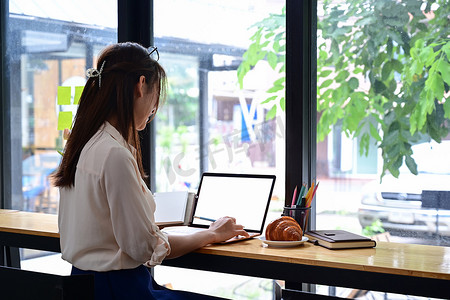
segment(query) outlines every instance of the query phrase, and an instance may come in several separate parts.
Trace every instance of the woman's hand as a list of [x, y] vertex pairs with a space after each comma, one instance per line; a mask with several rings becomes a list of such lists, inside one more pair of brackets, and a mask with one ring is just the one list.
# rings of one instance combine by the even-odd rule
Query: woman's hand
[[244, 229], [243, 225], [236, 224], [236, 219], [232, 217], [222, 217], [210, 225], [209, 230], [214, 233], [214, 239], [212, 243], [222, 242], [238, 235], [244, 236], [248, 237], [249, 235]]
[[236, 224], [236, 219], [231, 217], [222, 217], [210, 225], [209, 229], [200, 231], [192, 234], [182, 235], [168, 235], [169, 242], [171, 247], [171, 251], [167, 258], [175, 258], [202, 247], [208, 244], [221, 242], [239, 235], [247, 237], [250, 235], [243, 228], [243, 226]]

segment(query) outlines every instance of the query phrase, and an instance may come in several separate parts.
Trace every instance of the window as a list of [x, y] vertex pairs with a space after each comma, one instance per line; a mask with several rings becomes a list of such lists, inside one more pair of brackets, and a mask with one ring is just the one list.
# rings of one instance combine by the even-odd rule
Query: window
[[[5, 102], [5, 108], [11, 112], [6, 121], [11, 131], [5, 133], [9, 138], [8, 148], [5, 152], [11, 163], [11, 168], [7, 174], [11, 176], [10, 185], [5, 187], [11, 194], [11, 207], [14, 209], [39, 212], [57, 213], [59, 198], [57, 189], [49, 185], [49, 176], [58, 166], [61, 156], [58, 152], [65, 146], [62, 131], [57, 129], [61, 121], [60, 112], [76, 112], [76, 106], [72, 104], [76, 86], [85, 86], [85, 70], [93, 65], [96, 55], [104, 46], [117, 40], [116, 0], [107, 5], [102, 1], [85, 1], [86, 5], [69, 1], [63, 5], [48, 2], [10, 0], [9, 5], [9, 21], [7, 29], [7, 67], [9, 74], [10, 97]], [[58, 102], [58, 87], [68, 87], [68, 103]], [[81, 7], [89, 7], [88, 11]]]
[[[9, 97], [2, 98], [3, 110], [7, 111], [3, 126], [3, 154], [4, 158], [3, 177], [5, 201], [4, 206], [12, 209], [56, 214], [58, 210], [59, 198], [58, 190], [50, 184], [49, 177], [59, 164], [61, 155], [57, 152], [63, 150], [64, 142], [62, 130], [57, 130], [61, 121], [60, 112], [76, 113], [76, 107], [73, 103], [76, 86], [84, 86], [86, 79], [85, 70], [93, 65], [99, 51], [106, 45], [117, 41], [117, 2], [111, 0], [108, 6], [102, 1], [77, 1], [66, 1], [64, 5], [56, 5], [56, 1], [50, 2], [9, 0], [6, 5], [9, 9], [9, 19], [6, 29], [6, 69], [9, 76], [2, 84], [9, 87]], [[39, 251], [21, 249], [21, 260], [46, 254]], [[58, 101], [58, 87], [68, 88], [67, 103]], [[67, 120], [71, 124], [72, 116]], [[89, 6], [90, 10], [82, 9]]]
[[[450, 246], [450, 207], [445, 204], [450, 198], [450, 191], [446, 184], [450, 171], [450, 165], [443, 154], [447, 151], [450, 138], [448, 124], [449, 109], [445, 106], [448, 96], [448, 57], [445, 53], [450, 46], [448, 35], [448, 23], [440, 20], [447, 18], [450, 11], [447, 5], [441, 1], [404, 2], [386, 1], [367, 1], [363, 4], [356, 1], [341, 3], [324, 1], [318, 14], [318, 113], [317, 174], [322, 186], [317, 196], [317, 228], [342, 228], [361, 234], [372, 236], [382, 233], [389, 234], [391, 242], [421, 243]], [[420, 109], [430, 98], [431, 105], [427, 111]]]
[[[248, 73], [241, 89], [238, 79], [238, 69], [251, 43], [251, 38], [256, 29], [253, 25], [273, 14], [281, 14], [285, 1], [213, 1], [156, 0], [154, 4], [154, 41], [160, 53], [160, 62], [165, 68], [169, 77], [169, 93], [166, 103], [158, 112], [155, 125], [156, 137], [156, 191], [176, 191], [183, 190], [196, 191], [202, 172], [273, 174], [277, 176], [270, 213], [268, 220], [280, 216], [284, 200], [284, 158], [285, 128], [284, 113], [281, 109], [271, 119], [267, 117], [273, 105], [261, 103], [269, 97], [267, 91], [280, 74], [271, 68], [267, 60], [263, 60]], [[200, 287], [189, 281], [176, 279], [170, 268], [157, 266], [155, 276], [160, 283], [169, 282], [177, 289], [190, 289], [227, 297], [245, 296], [256, 291], [261, 298], [271, 294], [258, 286], [258, 279], [231, 277], [224, 275], [196, 272], [194, 276], [182, 275], [192, 271], [177, 269], [177, 273], [184, 277], [204, 278]], [[230, 286], [214, 284], [203, 284], [209, 280], [227, 282]], [[271, 289], [272, 283], [262, 281], [261, 285]]]
[[[272, 13], [281, 12], [283, 1], [267, 1], [263, 4], [253, 1], [228, 1], [224, 4], [213, 1], [171, 1], [154, 1], [154, 28], [155, 42], [161, 54], [160, 62], [165, 68], [169, 76], [169, 96], [166, 103], [159, 112], [156, 125], [157, 145], [157, 181], [156, 190], [163, 191], [186, 189], [195, 190], [202, 172], [275, 173], [282, 183], [284, 175], [283, 149], [284, 125], [281, 112], [278, 118], [266, 119], [269, 106], [261, 104], [267, 97], [266, 91], [277, 75], [264, 60], [251, 71], [242, 89], [238, 85], [237, 70], [250, 43], [250, 38], [255, 29], [250, 27]], [[239, 22], [229, 20], [231, 15], [239, 20]], [[180, 7], [175, 11], [170, 7]], [[279, 190], [275, 194], [281, 198]]]

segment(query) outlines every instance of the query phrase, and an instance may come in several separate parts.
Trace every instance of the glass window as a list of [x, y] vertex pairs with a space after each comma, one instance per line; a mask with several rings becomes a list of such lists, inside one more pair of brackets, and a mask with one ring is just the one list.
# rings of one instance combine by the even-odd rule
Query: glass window
[[[202, 171], [273, 174], [277, 176], [274, 197], [281, 208], [284, 198], [284, 113], [279, 106], [277, 113], [273, 110], [274, 102], [265, 103], [267, 98], [274, 95], [267, 91], [284, 72], [272, 68], [268, 59], [263, 59], [242, 78], [238, 77], [238, 70], [246, 56], [255, 55], [246, 53], [253, 41], [252, 37], [257, 29], [256, 24], [276, 13], [281, 14], [285, 1], [267, 1], [263, 3], [251, 1], [229, 1], [225, 4], [214, 1], [174, 1], [155, 1], [155, 23], [154, 27], [155, 43], [161, 55], [160, 61], [167, 71], [169, 78], [169, 94], [166, 102], [159, 112], [156, 119], [157, 147], [156, 191], [188, 190], [196, 191]], [[284, 62], [284, 49], [278, 45], [279, 60]], [[239, 18], [240, 22], [229, 22], [229, 15]], [[169, 8], [175, 6], [182, 8], [177, 13]], [[284, 35], [284, 22], [281, 27]], [[284, 94], [284, 87], [279, 93]]]
[[[7, 54], [6, 63], [10, 76], [10, 98], [6, 100], [4, 109], [10, 111], [6, 121], [11, 131], [3, 133], [10, 138], [10, 143], [6, 143], [9, 148], [5, 151], [6, 159], [11, 164], [10, 175], [12, 180], [5, 181], [11, 184], [4, 189], [11, 191], [11, 209], [57, 214], [59, 199], [58, 189], [50, 184], [49, 177], [59, 164], [62, 155], [57, 152], [62, 150], [65, 142], [61, 128], [63, 120], [60, 115], [69, 114], [65, 121], [70, 125], [77, 107], [74, 102], [77, 87], [83, 87], [86, 80], [85, 73], [87, 68], [92, 67], [99, 51], [107, 45], [117, 41], [117, 1], [109, 0], [108, 6], [103, 0], [62, 1], [31, 1], [9, 0], [9, 21], [7, 29]], [[20, 249], [22, 268], [33, 270], [46, 270], [63, 274], [70, 274], [70, 268], [56, 255], [46, 256], [45, 252], [26, 249]]]
[[345, 229], [356, 233], [396, 242], [419, 243], [450, 246], [450, 209], [448, 205], [450, 198], [448, 182], [450, 171], [448, 154], [450, 139], [448, 123], [450, 114], [448, 103], [450, 77], [448, 73], [450, 41], [448, 36], [449, 26], [447, 21], [450, 9], [445, 1], [347, 1], [343, 2], [321, 1], [318, 6], [318, 96], [317, 180], [321, 182], [317, 195], [317, 229]]
[[[10, 91], [11, 98], [9, 104], [11, 113], [9, 121], [11, 130], [10, 158], [12, 167], [11, 193], [13, 209], [40, 212], [57, 213], [59, 198], [57, 189], [49, 184], [49, 176], [58, 166], [61, 156], [58, 152], [64, 148], [63, 130], [60, 130], [63, 120], [60, 113], [65, 111], [69, 125], [76, 110], [74, 103], [75, 87], [84, 86], [86, 69], [92, 66], [96, 55], [101, 48], [117, 40], [117, 1], [110, 0], [108, 5], [99, 0], [71, 2], [43, 1], [45, 2], [31, 1], [9, 0], [9, 12], [7, 62], [11, 78]], [[90, 7], [87, 11], [82, 7]], [[67, 87], [59, 91], [59, 87]]]
[[[268, 117], [269, 110], [272, 106], [261, 103], [269, 96], [266, 92], [279, 74], [272, 70], [266, 61], [261, 61], [245, 78], [243, 88], [239, 86], [237, 71], [251, 42], [251, 37], [255, 30], [253, 25], [267, 17], [273, 12], [281, 12], [284, 1], [229, 1], [225, 4], [214, 1], [174, 1], [155, 1], [155, 43], [161, 54], [160, 62], [165, 68], [169, 77], [169, 98], [159, 112], [156, 120], [157, 140], [157, 191], [165, 191], [196, 188], [203, 171], [217, 172], [262, 173], [276, 174], [279, 182], [283, 183], [284, 171], [284, 151], [282, 147], [284, 135], [283, 113], [280, 108], [279, 115]], [[239, 22], [229, 20], [230, 15], [238, 18]], [[181, 8], [174, 11], [170, 8], [175, 6]], [[279, 197], [284, 193], [277, 192]]]
[[[448, 72], [450, 43], [448, 18], [450, 11], [447, 1], [347, 1], [318, 1], [317, 60], [317, 112], [318, 116], [317, 137], [317, 179], [320, 183], [316, 200], [316, 229], [343, 229], [381, 241], [450, 246], [450, 189], [448, 185], [450, 166], [448, 159], [450, 140], [448, 121], [450, 114], [448, 103], [450, 76]], [[384, 294], [371, 291], [365, 293], [365, 297], [380, 298], [397, 298], [403, 296]], [[344, 298], [354, 291], [347, 289], [328, 288], [331, 293]], [[318, 287], [318, 291], [327, 291], [326, 287]]]
[[[269, 56], [264, 55], [256, 66], [251, 66], [240, 87], [238, 70], [245, 58], [256, 53], [251, 53], [252, 38], [258, 29], [254, 25], [275, 14], [281, 14], [285, 1], [275, 0], [259, 1], [227, 1], [201, 0], [195, 1], [173, 0], [156, 0], [154, 4], [154, 39], [160, 53], [160, 62], [166, 69], [169, 80], [169, 93], [167, 101], [159, 111], [156, 120], [157, 143], [156, 154], [156, 192], [187, 190], [196, 191], [202, 172], [275, 174], [277, 178], [268, 220], [281, 215], [281, 209], [284, 203], [284, 142], [284, 113], [279, 104], [276, 112], [272, 109], [274, 102], [262, 103], [274, 93], [267, 92], [278, 78], [285, 75], [278, 64], [274, 71], [270, 64]], [[184, 278], [178, 281], [173, 272], [164, 267], [158, 266], [155, 271], [157, 281], [162, 284], [167, 280], [174, 288], [196, 290], [229, 298], [244, 297], [250, 293], [260, 293], [258, 298], [271, 297], [270, 291], [264, 291], [268, 286], [271, 291], [272, 281], [262, 282], [263, 288], [258, 288], [259, 281], [250, 278], [220, 277], [216, 274], [196, 272], [191, 276], [189, 270], [176, 270]], [[284, 62], [283, 38], [274, 59]], [[203, 284], [212, 278], [217, 278], [212, 285]], [[283, 20], [281, 37], [285, 32], [285, 25]], [[228, 286], [220, 286], [217, 282], [227, 282]], [[185, 279], [196, 277], [195, 283]], [[284, 87], [277, 92], [284, 95]], [[195, 286], [196, 282], [202, 282], [201, 286]], [[200, 276], [206, 276], [199, 281]]]

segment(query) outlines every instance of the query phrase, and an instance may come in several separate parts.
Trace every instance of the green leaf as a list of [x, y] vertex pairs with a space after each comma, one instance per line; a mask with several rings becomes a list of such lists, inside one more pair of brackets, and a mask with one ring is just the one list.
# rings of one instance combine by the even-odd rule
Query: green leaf
[[270, 32], [268, 33], [264, 36], [266, 39], [270, 39], [275, 33], [274, 32]]
[[423, 39], [419, 39], [415, 42], [414, 47], [414, 48], [419, 49], [425, 48], [424, 47], [424, 41]]
[[330, 79], [327, 79], [329, 80], [325, 80], [320, 86], [319, 89], [327, 88], [328, 87], [332, 84], [334, 80]]
[[274, 41], [272, 47], [274, 51], [274, 52], [279, 53], [280, 51], [280, 41], [278, 40], [276, 41]]
[[390, 61], [388, 61], [383, 65], [382, 70], [382, 80], [384, 81], [388, 79], [391, 73], [392, 69], [392, 65]]
[[332, 89], [327, 89], [322, 95], [321, 93], [321, 98], [324, 99], [329, 97], [333, 91]]
[[391, 38], [388, 38], [387, 44], [386, 51], [389, 57], [392, 57], [393, 49], [393, 43]]
[[446, 43], [447, 44], [443, 46], [442, 51], [444, 51], [447, 57], [447, 60], [450, 61], [450, 41], [449, 41]]
[[398, 60], [394, 59], [392, 61], [391, 59], [392, 67], [393, 69], [399, 73], [402, 73], [404, 67], [402, 63]]
[[245, 76], [250, 70], [250, 65], [247, 63], [243, 62], [238, 68], [237, 73], [239, 85], [242, 90], [243, 87], [243, 81]]
[[388, 34], [392, 39], [393, 40], [400, 45], [403, 45], [404, 43], [402, 37], [399, 32], [389, 29], [387, 30]]
[[408, 168], [411, 172], [412, 174], [417, 175], [418, 173], [417, 169], [417, 165], [414, 159], [409, 155], [408, 154], [405, 158], [405, 162]]
[[445, 112], [444, 115], [445, 118], [450, 119], [450, 101], [447, 99], [444, 103], [443, 105], [444, 111]]
[[348, 85], [351, 90], [354, 90], [358, 88], [359, 86], [359, 80], [357, 78], [353, 77], [351, 77], [348, 82]]
[[375, 17], [371, 16], [372, 17], [365, 17], [360, 19], [355, 22], [355, 25], [359, 27], [363, 27], [363, 26], [371, 24], [376, 22], [376, 21]]
[[396, 178], [400, 177], [399, 176], [399, 172], [398, 168], [397, 168], [393, 165], [392, 165], [388, 167], [388, 169], [392, 175]]
[[[415, 60], [417, 61], [414, 61], [412, 67], [411, 67], [413, 74], [421, 74], [423, 72], [424, 64], [424, 63], [419, 60]], [[415, 68], [413, 67], [414, 65], [415, 67]]]
[[347, 70], [341, 70], [343, 71], [339, 72], [338, 77], [337, 75], [335, 79], [336, 81], [337, 82], [341, 82], [347, 79], [350, 74]]
[[442, 60], [439, 65], [439, 72], [441, 73], [443, 81], [450, 85], [450, 65], [447, 61], [443, 60]]
[[267, 56], [267, 60], [272, 69], [275, 69], [278, 63], [278, 59], [277, 55], [273, 52], [268, 52]]
[[397, 87], [397, 81], [394, 79], [390, 80], [389, 83], [388, 90], [392, 93], [394, 93]]
[[285, 111], [285, 97], [281, 97], [280, 100], [280, 108], [283, 110], [281, 111]]
[[320, 50], [319, 53], [319, 60], [326, 60], [328, 57], [328, 53], [326, 51], [322, 50]]
[[398, 130], [392, 132], [390, 132], [385, 136], [382, 143], [385, 145], [390, 145], [394, 143], [398, 140], [399, 134]]
[[285, 88], [283, 87], [285, 86], [279, 85], [278, 86], [274, 86], [270, 88], [270, 89], [265, 92], [269, 93], [274, 93], [279, 91]]
[[328, 77], [332, 72], [332, 70], [323, 70], [325, 71], [320, 71], [322, 72], [318, 73], [318, 77]]
[[388, 55], [384, 52], [380, 52], [382, 53], [379, 53], [374, 62], [374, 66], [378, 67], [381, 66], [382, 63], [386, 60], [387, 56]]
[[421, 50], [419, 56], [419, 60], [423, 63], [425, 63], [430, 56], [434, 54], [434, 52], [432, 48], [430, 47], [426, 47]]
[[374, 91], [375, 93], [380, 94], [387, 89], [386, 88], [386, 87], [384, 83], [378, 80], [375, 80], [374, 87], [373, 85]]
[[427, 81], [431, 82], [429, 84], [430, 89], [433, 91], [434, 97], [438, 99], [439, 101], [442, 100], [444, 93], [444, 84], [441, 75], [438, 73], [433, 73]]
[[372, 123], [370, 123], [370, 132], [371, 136], [377, 140], [377, 141], [381, 142], [382, 140], [379, 134], [377, 129], [376, 129]]
[[270, 102], [278, 98], [277, 97], [276, 95], [274, 96], [272, 96], [261, 102], [261, 104], [269, 103]]
[[284, 84], [285, 82], [285, 77], [282, 77], [278, 79], [273, 83], [274, 86], [278, 86]]
[[270, 120], [273, 119], [276, 115], [277, 110], [277, 106], [275, 105], [273, 105], [271, 109], [267, 112], [266, 116], [266, 120]]

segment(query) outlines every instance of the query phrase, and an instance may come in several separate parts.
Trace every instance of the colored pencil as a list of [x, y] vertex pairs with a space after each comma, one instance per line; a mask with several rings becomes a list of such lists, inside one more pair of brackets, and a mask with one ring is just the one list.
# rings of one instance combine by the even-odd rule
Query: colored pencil
[[306, 185], [307, 184], [303, 183], [298, 196], [296, 203], [296, 205], [301, 205], [301, 202], [305, 192], [306, 186]]
[[305, 197], [307, 197], [305, 198], [309, 201], [310, 196], [314, 189], [314, 181], [313, 181], [311, 186], [308, 191], [308, 192]]
[[318, 182], [314, 189], [314, 190], [310, 198], [311, 199], [308, 199], [307, 207], [309, 207], [311, 204], [317, 190], [318, 186], [319, 186], [320, 182]]
[[295, 206], [296, 202], [297, 189], [297, 185], [294, 190], [293, 196], [291, 204], [291, 207]]

